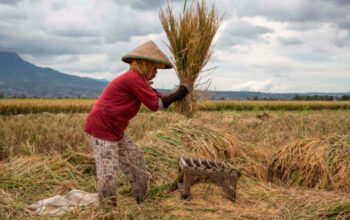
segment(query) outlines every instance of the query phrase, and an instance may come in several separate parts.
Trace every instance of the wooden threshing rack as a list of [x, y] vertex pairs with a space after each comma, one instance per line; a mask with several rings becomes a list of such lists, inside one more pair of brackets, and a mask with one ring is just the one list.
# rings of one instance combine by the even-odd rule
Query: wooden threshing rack
[[227, 196], [230, 200], [234, 201], [236, 197], [236, 192], [237, 182], [241, 174], [239, 170], [233, 168], [227, 163], [223, 161], [217, 161], [205, 159], [199, 159], [188, 157], [179, 157], [178, 163], [179, 175], [177, 179], [177, 184], [173, 190], [180, 189], [182, 199], [186, 199], [190, 197], [191, 192], [190, 191], [191, 186], [198, 182], [200, 180], [204, 178], [209, 179], [215, 184], [219, 186], [223, 189]]

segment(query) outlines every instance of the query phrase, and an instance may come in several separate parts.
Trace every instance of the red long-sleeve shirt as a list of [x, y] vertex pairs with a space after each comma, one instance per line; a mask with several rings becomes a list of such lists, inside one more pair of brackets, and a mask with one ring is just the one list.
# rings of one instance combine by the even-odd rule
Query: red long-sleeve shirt
[[112, 141], [118, 141], [124, 136], [124, 131], [129, 124], [129, 120], [136, 115], [142, 103], [152, 111], [156, 111], [160, 108], [158, 103], [161, 94], [150, 86], [140, 74], [133, 70], [129, 70], [109, 83], [91, 110], [86, 120], [84, 131], [95, 137], [105, 140]]

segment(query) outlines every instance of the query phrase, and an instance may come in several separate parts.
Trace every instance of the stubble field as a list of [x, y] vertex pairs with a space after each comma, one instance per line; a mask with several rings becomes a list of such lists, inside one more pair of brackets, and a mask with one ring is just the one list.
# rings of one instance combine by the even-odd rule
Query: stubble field
[[[199, 111], [192, 120], [171, 111], [163, 111], [152, 113], [143, 110], [132, 120], [126, 132], [143, 149], [151, 175], [151, 179], [148, 197], [144, 203], [137, 205], [133, 200], [130, 186], [123, 174], [119, 176], [117, 207], [92, 207], [67, 213], [61, 219], [250, 219], [350, 219], [350, 172], [348, 168], [350, 164], [350, 118], [349, 111], [342, 107], [337, 110], [312, 110], [306, 107], [299, 109], [266, 109], [254, 107], [247, 111], [217, 107], [219, 111]], [[5, 111], [5, 103], [1, 100], [0, 107], [2, 111], [0, 118], [0, 219], [36, 219], [41, 218], [27, 207], [36, 201], [59, 194], [64, 194], [74, 188], [96, 193], [96, 175], [93, 155], [83, 129], [88, 110], [50, 110], [49, 104], [41, 111], [13, 112]], [[206, 180], [192, 187], [192, 197], [188, 200], [181, 200], [178, 191], [170, 192], [168, 188], [177, 176], [177, 159], [181, 156], [203, 157], [219, 160], [226, 160], [243, 173], [238, 183], [236, 202], [232, 202], [226, 199], [221, 189]], [[72, 105], [61, 105], [61, 109], [73, 108], [82, 101], [74, 100]], [[281, 105], [281, 103], [266, 102], [270, 105]], [[85, 100], [92, 108], [93, 101]], [[249, 105], [262, 105], [250, 101]], [[23, 108], [31, 106], [29, 101]], [[289, 104], [297, 106], [300, 102]], [[343, 107], [350, 103], [342, 103]]]

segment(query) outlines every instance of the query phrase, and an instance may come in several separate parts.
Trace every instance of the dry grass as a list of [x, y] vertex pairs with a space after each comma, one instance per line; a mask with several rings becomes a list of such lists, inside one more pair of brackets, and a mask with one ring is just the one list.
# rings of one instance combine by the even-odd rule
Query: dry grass
[[176, 124], [163, 133], [157, 134], [158, 137], [162, 139], [166, 142], [173, 145], [174, 147], [179, 146], [186, 147], [188, 151], [193, 153], [193, 156], [198, 157], [203, 157], [215, 160], [226, 160], [231, 159], [237, 157], [239, 150], [239, 143], [237, 139], [232, 135], [226, 134], [221, 131], [213, 126], [207, 127], [202, 125], [197, 122], [193, 121], [186, 121], [188, 122]]
[[0, 118], [0, 160], [6, 158], [18, 155], [33, 155], [43, 153], [63, 153], [68, 150], [81, 151], [85, 151], [90, 152], [88, 142], [83, 132], [84, 123], [86, 114], [58, 114], [42, 113], [39, 117], [35, 114], [21, 115], [17, 115], [9, 117], [4, 117]]
[[[165, 10], [161, 9], [160, 12], [160, 17], [161, 23], [169, 41], [169, 45], [168, 46], [173, 56], [172, 62], [176, 73], [179, 79], [181, 84], [185, 83], [193, 89], [195, 83], [211, 56], [214, 48], [212, 42], [222, 20], [218, 15], [214, 6], [208, 11], [205, 0], [201, 1], [197, 0], [192, 2], [191, 7], [186, 7], [186, 0], [183, 13], [179, 13], [176, 17], [174, 10], [169, 4]], [[192, 92], [183, 99], [175, 103], [175, 107], [179, 113], [183, 114], [189, 117], [193, 116], [193, 115], [197, 109], [195, 96]]]
[[[283, 184], [267, 181], [268, 166], [273, 154], [304, 139], [322, 140], [319, 146], [315, 143], [310, 145], [317, 149], [319, 154], [333, 159], [333, 166], [341, 167], [343, 147], [349, 146], [345, 138], [350, 131], [350, 117], [347, 111], [321, 111], [277, 112], [252, 112], [198, 112], [193, 119], [188, 120], [183, 116], [172, 112], [140, 113], [131, 122], [127, 132], [141, 147], [145, 153], [146, 161], [152, 175], [148, 199], [138, 206], [132, 198], [130, 186], [124, 175], [120, 175], [118, 186], [118, 208], [98, 207], [68, 213], [61, 219], [320, 219], [349, 219], [349, 193], [343, 193], [340, 185], [335, 190], [312, 188], [292, 184], [287, 187]], [[73, 188], [96, 192], [96, 178], [94, 162], [90, 148], [82, 130], [86, 114], [59, 114], [41, 113], [34, 114], [7, 116], [0, 116], [0, 145], [3, 158], [0, 163], [0, 219], [35, 219], [40, 218], [26, 208], [33, 202], [58, 194], [64, 194]], [[225, 199], [221, 189], [210, 183], [204, 182], [194, 186], [192, 190], [193, 195], [190, 201], [179, 200], [179, 192], [169, 192], [168, 188], [177, 176], [177, 158], [182, 155], [226, 159], [242, 171], [242, 177], [239, 181], [237, 199], [235, 203]], [[335, 151], [319, 150], [328, 146], [333, 146]], [[342, 175], [336, 175], [337, 181], [341, 185]], [[332, 141], [331, 137], [343, 137]]]
[[274, 155], [269, 166], [270, 179], [274, 176], [289, 184], [294, 184], [307, 187], [315, 188], [319, 188], [331, 190], [340, 190], [346, 192], [350, 192], [350, 171], [348, 168], [350, 165], [350, 136], [335, 136], [319, 139], [304, 139], [288, 145], [278, 150]]

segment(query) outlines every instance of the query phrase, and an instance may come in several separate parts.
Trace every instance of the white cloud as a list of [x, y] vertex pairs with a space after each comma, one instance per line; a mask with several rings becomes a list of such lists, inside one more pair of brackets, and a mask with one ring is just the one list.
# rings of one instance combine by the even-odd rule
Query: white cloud
[[233, 46], [242, 44], [248, 42], [252, 42], [260, 40], [262, 35], [273, 32], [273, 30], [265, 26], [257, 25], [256, 25], [252, 23], [236, 17], [230, 19], [229, 21], [224, 23], [223, 25], [223, 29], [219, 31], [221, 31], [220, 38], [218, 42], [218, 47], [221, 48], [228, 48]]
[[262, 81], [249, 81], [242, 84], [234, 85], [231, 88], [231, 90], [236, 91], [241, 91], [264, 92], [281, 92], [281, 90], [285, 90], [278, 86], [270, 80], [266, 80]]
[[[225, 13], [225, 19], [215, 39], [218, 45], [208, 67], [217, 66], [217, 70], [212, 75], [212, 89], [220, 90], [243, 89], [280, 92], [337, 91], [349, 92], [350, 78], [350, 3], [345, 0], [287, 0], [283, 1], [271, 0], [214, 0], [215, 3], [221, 13]], [[17, 52], [26, 59], [40, 66], [50, 67], [70, 74], [100, 78], [111, 80], [127, 69], [128, 65], [121, 61], [122, 56], [147, 40], [153, 39], [169, 57], [169, 49], [162, 43], [167, 41], [158, 18], [158, 2], [164, 6], [165, 0], [142, 1], [138, 0], [54, 0], [50, 1], [40, 0], [2, 0], [0, 4], [0, 50]], [[154, 87], [171, 88], [178, 83], [176, 75], [173, 71], [160, 71], [154, 82]], [[183, 0], [175, 0], [175, 7], [181, 11]]]

